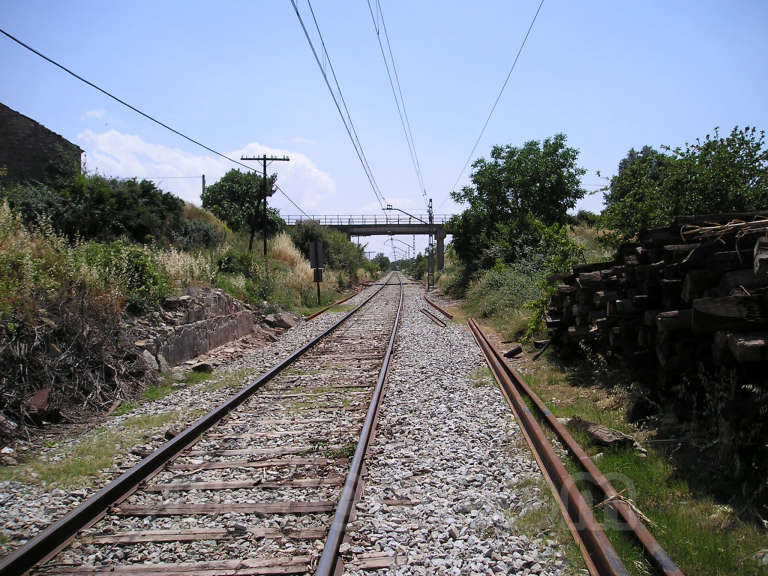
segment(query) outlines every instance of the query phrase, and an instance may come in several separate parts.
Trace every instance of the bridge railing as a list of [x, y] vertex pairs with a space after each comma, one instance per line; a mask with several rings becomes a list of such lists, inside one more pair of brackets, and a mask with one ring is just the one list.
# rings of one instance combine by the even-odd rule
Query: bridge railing
[[[303, 222], [314, 222], [321, 225], [332, 226], [368, 225], [405, 224], [420, 224], [428, 222], [429, 218], [427, 214], [414, 215], [413, 217], [402, 214], [383, 214], [381, 215], [315, 215], [311, 216], [299, 215], [289, 215], [281, 216], [288, 225], [294, 225]], [[442, 214], [438, 215], [434, 215], [434, 224], [445, 224], [451, 216], [450, 214]]]

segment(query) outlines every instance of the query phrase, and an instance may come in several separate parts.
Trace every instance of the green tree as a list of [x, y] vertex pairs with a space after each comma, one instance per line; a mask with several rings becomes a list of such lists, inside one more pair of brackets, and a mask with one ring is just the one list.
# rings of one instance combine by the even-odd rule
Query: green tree
[[[263, 228], [262, 222], [263, 216], [264, 186], [262, 177], [254, 172], [243, 172], [233, 169], [228, 172], [216, 183], [207, 187], [201, 196], [202, 206], [211, 212], [228, 225], [231, 229], [249, 233], [249, 252], [252, 251], [254, 237], [257, 231]], [[282, 228], [283, 223], [278, 211], [269, 208], [266, 229], [261, 232], [271, 236]], [[275, 190], [276, 174], [267, 178], [267, 194], [271, 195]]]
[[469, 269], [488, 268], [497, 260], [513, 261], [521, 249], [518, 238], [536, 233], [530, 222], [539, 221], [546, 226], [567, 221], [567, 213], [585, 193], [580, 184], [580, 179], [586, 171], [577, 164], [578, 150], [567, 146], [565, 134], [558, 134], [542, 141], [530, 141], [519, 147], [509, 145], [492, 147], [490, 160], [480, 158], [473, 163], [472, 185], [451, 193], [455, 201], [469, 205], [462, 214], [453, 217], [448, 224], [457, 255]]
[[379, 271], [384, 272], [390, 269], [391, 265], [390, 259], [382, 253], [378, 253], [371, 261], [377, 265]]
[[149, 181], [132, 179], [124, 180], [104, 177], [100, 175], [78, 175], [55, 186], [37, 183], [12, 186], [0, 192], [0, 196], [5, 197], [11, 206], [22, 214], [26, 222], [30, 223], [47, 216], [54, 228], [72, 238], [77, 237], [102, 241], [110, 241], [124, 236], [136, 242], [149, 243], [154, 241], [167, 242], [182, 221], [184, 202], [173, 195], [162, 191]]
[[358, 268], [363, 267], [365, 259], [362, 247], [358, 246], [350, 241], [345, 234], [338, 230], [320, 225], [312, 221], [308, 221], [299, 223], [291, 228], [291, 237], [293, 241], [303, 254], [308, 257], [310, 242], [321, 241], [323, 245], [324, 258], [326, 267], [346, 271], [352, 278], [356, 278]]
[[727, 137], [720, 137], [718, 128], [695, 143], [675, 148], [663, 146], [663, 153], [646, 146], [639, 152], [632, 149], [620, 163], [617, 175], [611, 179], [610, 189], [605, 195], [605, 208], [602, 215], [604, 225], [608, 230], [608, 238], [615, 243], [634, 237], [641, 229], [669, 225], [678, 215], [752, 211], [768, 207], [768, 151], [763, 130], [759, 132], [753, 127], [740, 128], [736, 126]]

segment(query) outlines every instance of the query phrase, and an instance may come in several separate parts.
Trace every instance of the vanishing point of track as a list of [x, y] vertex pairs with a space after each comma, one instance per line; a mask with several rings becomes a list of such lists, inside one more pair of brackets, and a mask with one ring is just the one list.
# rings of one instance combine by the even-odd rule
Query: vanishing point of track
[[[373, 430], [399, 322], [403, 298], [402, 281], [396, 273], [333, 326], [252, 382], [222, 405], [200, 419], [0, 562], [0, 574], [129, 574], [133, 576], [199, 574], [213, 576], [271, 574], [335, 573], [338, 551], [354, 501], [364, 457]], [[325, 541], [321, 556], [318, 544]]]

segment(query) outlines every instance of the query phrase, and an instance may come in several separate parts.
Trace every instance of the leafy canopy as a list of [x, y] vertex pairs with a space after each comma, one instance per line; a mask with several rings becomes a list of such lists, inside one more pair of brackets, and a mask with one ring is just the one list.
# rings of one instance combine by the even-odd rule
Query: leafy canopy
[[[249, 252], [256, 232], [262, 230], [262, 210], [264, 194], [263, 178], [255, 172], [243, 172], [234, 169], [227, 172], [219, 181], [207, 187], [201, 195], [202, 205], [229, 226], [233, 230], [250, 233]], [[270, 208], [267, 214], [267, 226], [266, 232], [268, 236], [273, 235], [282, 230], [284, 223], [280, 217], [278, 211]], [[267, 195], [271, 196], [275, 189], [276, 175], [267, 177]]]
[[668, 225], [679, 215], [753, 211], [768, 208], [768, 151], [763, 130], [759, 132], [753, 127], [740, 128], [736, 126], [727, 137], [720, 137], [718, 128], [701, 140], [672, 149], [667, 145], [658, 151], [648, 146], [643, 147], [639, 153], [632, 148], [619, 165], [618, 174], [611, 179], [610, 189], [605, 196], [605, 207], [602, 216], [604, 226], [609, 230], [609, 239], [620, 242], [636, 235], [641, 229]]
[[580, 184], [580, 178], [586, 171], [577, 164], [578, 150], [567, 146], [565, 134], [557, 134], [542, 141], [528, 141], [521, 148], [509, 145], [492, 147], [490, 160], [480, 158], [473, 163], [472, 185], [451, 193], [455, 201], [469, 205], [466, 210], [449, 221], [449, 229], [453, 236], [453, 245], [459, 258], [471, 269], [490, 268], [497, 260], [514, 261], [539, 232], [533, 222], [539, 222], [546, 227], [567, 221], [567, 213], [585, 193]]

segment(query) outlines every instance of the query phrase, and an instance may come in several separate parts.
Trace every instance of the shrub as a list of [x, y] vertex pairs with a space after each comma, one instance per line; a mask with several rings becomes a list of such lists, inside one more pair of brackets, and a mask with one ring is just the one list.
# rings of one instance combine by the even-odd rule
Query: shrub
[[94, 270], [99, 280], [108, 288], [124, 295], [128, 310], [134, 313], [140, 313], [157, 308], [161, 299], [171, 294], [171, 283], [166, 273], [156, 263], [150, 250], [146, 248], [121, 241], [117, 241], [107, 244], [99, 244], [92, 241], [77, 247], [76, 254], [83, 264]]

